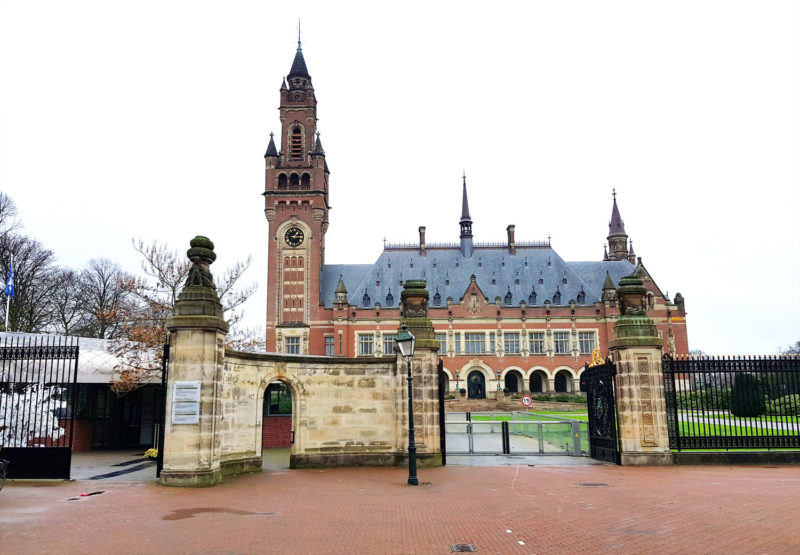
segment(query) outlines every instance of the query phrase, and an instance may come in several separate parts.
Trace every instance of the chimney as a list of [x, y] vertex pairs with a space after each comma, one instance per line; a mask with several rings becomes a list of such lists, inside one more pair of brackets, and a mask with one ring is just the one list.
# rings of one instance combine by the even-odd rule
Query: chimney
[[420, 256], [426, 256], [426, 249], [425, 236], [426, 226], [419, 226], [419, 248]]
[[508, 245], [508, 250], [509, 254], [514, 255], [516, 254], [515, 235], [515, 227], [512, 223], [512, 225], [508, 225], [507, 229]]

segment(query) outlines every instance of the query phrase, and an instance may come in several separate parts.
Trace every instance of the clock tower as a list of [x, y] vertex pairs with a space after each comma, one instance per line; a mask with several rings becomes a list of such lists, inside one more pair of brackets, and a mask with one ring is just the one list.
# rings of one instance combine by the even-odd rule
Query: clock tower
[[309, 322], [318, 319], [320, 295], [319, 281], [321, 268], [324, 263], [324, 237], [328, 224], [328, 182], [329, 174], [322, 145], [316, 128], [317, 120], [316, 113], [317, 103], [299, 39], [297, 51], [289, 73], [280, 89], [280, 151], [271, 132], [265, 158], [265, 213], [269, 227], [266, 350], [300, 354], [309, 353]]

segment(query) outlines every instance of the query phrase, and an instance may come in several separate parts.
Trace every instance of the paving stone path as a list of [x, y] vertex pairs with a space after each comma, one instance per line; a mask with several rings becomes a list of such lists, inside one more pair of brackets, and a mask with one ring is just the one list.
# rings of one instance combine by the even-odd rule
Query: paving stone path
[[226, 479], [220, 486], [208, 489], [164, 488], [153, 483], [100, 481], [46, 483], [14, 482], [0, 492], [0, 553], [296, 553], [313, 554], [360, 553], [451, 553], [450, 544], [472, 544], [479, 553], [790, 553], [800, 553], [800, 502], [800, 467], [655, 467], [506, 465], [491, 467], [456, 466], [419, 470], [420, 487], [405, 486], [407, 474], [404, 468], [362, 468], [270, 471], [260, 474]]

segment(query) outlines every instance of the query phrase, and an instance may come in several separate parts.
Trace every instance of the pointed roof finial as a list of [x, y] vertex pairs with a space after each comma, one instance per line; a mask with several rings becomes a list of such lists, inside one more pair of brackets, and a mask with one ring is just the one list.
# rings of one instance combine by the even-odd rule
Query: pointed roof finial
[[298, 51], [301, 51], [301, 20], [302, 19], [298, 18]]
[[612, 188], [612, 196], [614, 201], [616, 201], [616, 193], [615, 188]]

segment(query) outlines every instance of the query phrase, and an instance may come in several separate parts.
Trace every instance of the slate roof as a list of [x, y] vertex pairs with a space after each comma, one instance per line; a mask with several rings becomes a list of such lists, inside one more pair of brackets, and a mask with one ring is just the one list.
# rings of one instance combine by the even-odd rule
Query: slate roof
[[616, 193], [613, 200], [612, 216], [609, 225], [609, 236], [622, 235], [626, 235], [624, 227], [624, 223], [622, 219], [617, 205], [616, 198]]
[[311, 76], [309, 75], [302, 51], [299, 41], [298, 46], [296, 54], [292, 64], [291, 69], [287, 77], [289, 78], [296, 77], [303, 77], [311, 80]]
[[[426, 256], [421, 256], [418, 249], [386, 247], [374, 265], [325, 265], [322, 270], [321, 297], [327, 307], [332, 307], [335, 290], [341, 274], [348, 291], [348, 300], [351, 305], [365, 307], [363, 301], [365, 293], [369, 298], [369, 306], [374, 307], [376, 302], [387, 308], [386, 298], [390, 290], [393, 297], [393, 306], [399, 306], [402, 282], [412, 279], [425, 279], [430, 296], [429, 306], [435, 307], [434, 297], [438, 290], [441, 298], [441, 306], [446, 306], [446, 299], [451, 296], [456, 304], [469, 286], [471, 275], [475, 274], [477, 284], [491, 303], [499, 296], [504, 306], [507, 293], [511, 293], [511, 306], [517, 306], [524, 300], [530, 307], [529, 296], [533, 290], [536, 294], [536, 306], [542, 306], [545, 300], [552, 300], [557, 288], [561, 295], [561, 305], [567, 305], [570, 300], [577, 300], [582, 286], [585, 295], [585, 304], [589, 305], [600, 300], [607, 270], [616, 285], [621, 277], [632, 274], [634, 267], [629, 261], [566, 262], [550, 247], [517, 247], [517, 255], [509, 255], [507, 248], [477, 246], [471, 258], [465, 258], [457, 246], [443, 248], [428, 248]], [[541, 276], [544, 284], [538, 284]], [[568, 283], [562, 283], [565, 276]]]

